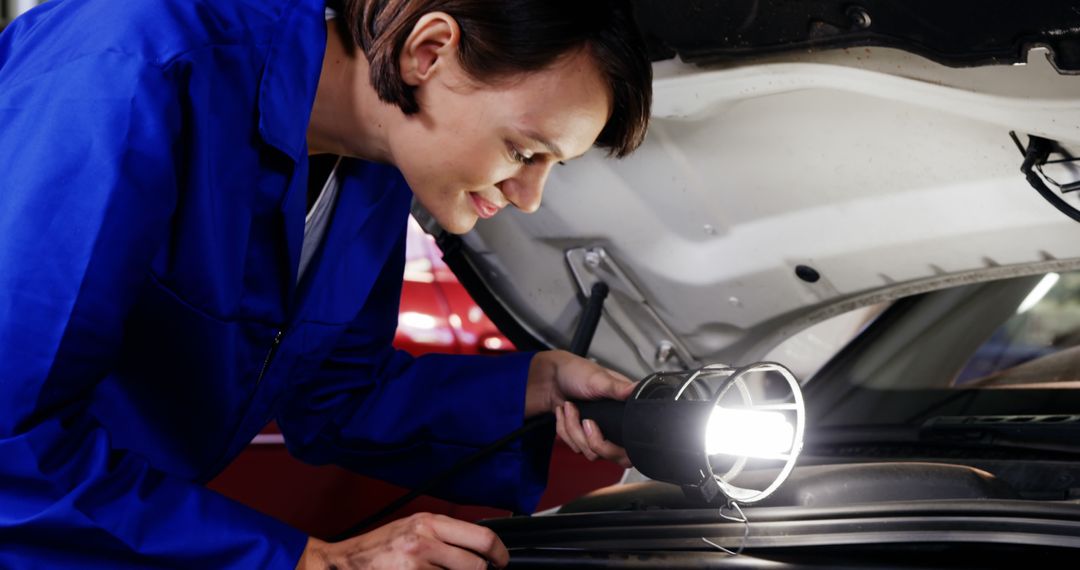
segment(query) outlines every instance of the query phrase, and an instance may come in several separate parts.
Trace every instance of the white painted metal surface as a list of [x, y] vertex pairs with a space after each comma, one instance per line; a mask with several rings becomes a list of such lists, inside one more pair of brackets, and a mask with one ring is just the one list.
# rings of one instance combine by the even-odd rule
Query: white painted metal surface
[[[906, 294], [962, 282], [1076, 267], [1080, 258], [1080, 227], [1050, 206], [1027, 184], [1019, 170], [1021, 157], [1008, 132], [1029, 133], [1080, 146], [1080, 77], [1058, 75], [1040, 50], [1031, 51], [1028, 65], [951, 69], [896, 50], [861, 48], [758, 61], [754, 64], [706, 70], [671, 62], [657, 68], [653, 125], [644, 148], [620, 162], [594, 152], [553, 172], [540, 211], [530, 216], [511, 211], [484, 222], [466, 240], [483, 255], [485, 278], [531, 328], [554, 345], [567, 345], [580, 307], [562, 252], [570, 248], [602, 244], [635, 281], [664, 321], [701, 361], [755, 361], [787, 336], [829, 316]], [[633, 353], [611, 329], [602, 325], [594, 343], [593, 354], [632, 373], [649, 373], [635, 364]], [[812, 266], [822, 278], [811, 284], [794, 276], [796, 264]]]
[[7, 3], [7, 7], [6, 13], [10, 15], [9, 17], [13, 18], [44, 2], [44, 0], [2, 0]]

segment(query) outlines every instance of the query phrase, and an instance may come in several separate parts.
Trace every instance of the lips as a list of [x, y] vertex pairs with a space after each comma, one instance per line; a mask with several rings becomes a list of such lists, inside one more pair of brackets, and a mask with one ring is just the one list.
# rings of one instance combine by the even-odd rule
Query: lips
[[475, 210], [478, 216], [483, 219], [487, 219], [493, 217], [498, 212], [500, 208], [491, 202], [485, 199], [476, 193], [471, 193], [470, 196]]

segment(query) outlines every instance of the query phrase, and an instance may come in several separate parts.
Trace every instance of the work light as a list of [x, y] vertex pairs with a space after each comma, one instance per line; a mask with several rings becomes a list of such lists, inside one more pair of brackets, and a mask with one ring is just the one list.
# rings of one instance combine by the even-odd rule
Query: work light
[[[693, 371], [659, 372], [646, 377], [627, 401], [592, 401], [576, 402], [583, 418], [594, 419], [607, 439], [625, 448], [632, 463], [643, 474], [653, 479], [680, 485], [688, 496], [708, 503], [720, 492], [730, 501], [746, 504], [760, 501], [777, 489], [790, 473], [802, 447], [805, 408], [798, 382], [788, 369], [776, 363], [762, 362], [739, 368], [722, 365], [710, 365]], [[777, 470], [770, 484], [761, 489], [745, 488], [734, 484], [736, 477], [751, 465], [755, 470], [768, 469]]]

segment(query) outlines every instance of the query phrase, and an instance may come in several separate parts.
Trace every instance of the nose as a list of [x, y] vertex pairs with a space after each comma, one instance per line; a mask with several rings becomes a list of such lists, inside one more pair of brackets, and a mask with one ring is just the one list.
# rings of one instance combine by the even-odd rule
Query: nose
[[526, 213], [534, 213], [540, 206], [545, 183], [552, 165], [534, 165], [521, 169], [515, 176], [504, 181], [499, 186], [500, 190], [515, 207]]

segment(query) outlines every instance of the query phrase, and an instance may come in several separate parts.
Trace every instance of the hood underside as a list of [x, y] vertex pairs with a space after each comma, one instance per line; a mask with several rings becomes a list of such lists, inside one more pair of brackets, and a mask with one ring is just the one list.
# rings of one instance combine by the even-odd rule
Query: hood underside
[[[684, 368], [707, 362], [743, 363], [762, 358], [776, 344], [809, 325], [855, 308], [957, 284], [1080, 267], [1080, 226], [1046, 202], [1020, 173], [1022, 147], [1034, 135], [1058, 142], [1062, 149], [1080, 149], [1080, 79], [1059, 72], [1042, 47], [1028, 51], [1026, 64], [955, 68], [888, 46], [765, 55], [703, 67], [676, 60], [655, 63], [653, 122], [645, 146], [626, 159], [613, 161], [597, 150], [552, 172], [541, 209], [532, 216], [510, 211], [480, 223], [462, 242], [476, 276], [518, 325], [548, 346], [568, 347], [590, 285], [602, 279], [612, 290], [590, 354], [610, 365], [639, 377], [658, 369]], [[1055, 177], [1076, 180], [1067, 162]]]

